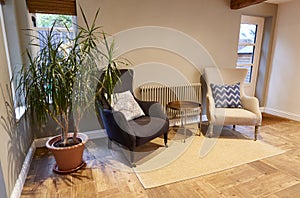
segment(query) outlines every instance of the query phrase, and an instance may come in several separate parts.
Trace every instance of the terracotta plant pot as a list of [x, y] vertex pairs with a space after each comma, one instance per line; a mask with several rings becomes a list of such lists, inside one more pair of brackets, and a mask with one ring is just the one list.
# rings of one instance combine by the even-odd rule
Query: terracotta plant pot
[[[88, 136], [82, 133], [77, 133], [77, 138], [81, 139], [81, 143], [72, 146], [64, 147], [60, 147], [54, 146], [55, 143], [61, 140], [61, 135], [55, 136], [51, 138], [46, 142], [46, 146], [51, 152], [54, 156], [56, 161], [56, 164], [53, 170], [58, 173], [68, 173], [73, 172], [79, 169], [85, 165], [85, 161], [84, 163], [82, 156], [83, 158], [84, 145], [88, 140]], [[72, 137], [74, 133], [70, 133], [69, 132], [68, 137]]]

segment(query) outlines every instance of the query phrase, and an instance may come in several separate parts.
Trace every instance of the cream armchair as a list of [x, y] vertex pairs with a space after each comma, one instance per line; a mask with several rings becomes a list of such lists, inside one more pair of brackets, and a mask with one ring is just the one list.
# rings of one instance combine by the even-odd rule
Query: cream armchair
[[[244, 92], [244, 80], [248, 71], [246, 69], [226, 68], [208, 67], [204, 69], [204, 78], [206, 82], [207, 86], [207, 97], [206, 95], [207, 103], [207, 115], [209, 123], [209, 127], [208, 131], [210, 136], [214, 135], [213, 134], [213, 126], [216, 125], [233, 125], [234, 130], [236, 125], [250, 125], [255, 126], [254, 139], [255, 140], [257, 139], [258, 127], [261, 125], [262, 117], [261, 113], [259, 109], [259, 103], [257, 98], [255, 97], [246, 96]], [[211, 84], [220, 85], [232, 85], [240, 82], [240, 100], [242, 107], [240, 108], [217, 108], [215, 102], [212, 91]]]

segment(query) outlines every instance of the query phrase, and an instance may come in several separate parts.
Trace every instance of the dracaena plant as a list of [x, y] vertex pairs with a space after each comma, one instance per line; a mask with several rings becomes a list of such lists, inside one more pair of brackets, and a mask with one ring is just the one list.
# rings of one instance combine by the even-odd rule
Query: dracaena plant
[[112, 93], [113, 95], [115, 85], [120, 81], [120, 74], [121, 74], [119, 70], [120, 65], [125, 66], [131, 65], [131, 62], [127, 59], [119, 57], [116, 56], [115, 47], [115, 43], [113, 39], [109, 44], [106, 33], [102, 32], [102, 35], [103, 39], [101, 45], [103, 50], [99, 51], [100, 52], [103, 63], [105, 65], [101, 71], [103, 74], [103, 78], [101, 82], [99, 83], [102, 83], [102, 88], [105, 89], [106, 96], [109, 103], [111, 103], [112, 97]]
[[[96, 26], [96, 20], [98, 16], [99, 10], [98, 10], [92, 23], [89, 24], [82, 9], [80, 8], [84, 21], [84, 26], [77, 26], [78, 30], [77, 34], [72, 38], [68, 38], [67, 46], [63, 41], [53, 42], [56, 36], [55, 27], [55, 22], [45, 36], [39, 33], [31, 35], [35, 39], [29, 46], [36, 46], [43, 42], [42, 48], [33, 56], [28, 49], [26, 53], [29, 61], [29, 65], [24, 65], [20, 71], [18, 87], [17, 89], [21, 97], [21, 102], [26, 106], [31, 118], [41, 126], [47, 122], [49, 116], [62, 128], [62, 146], [76, 143], [77, 139], [76, 137], [78, 130], [79, 122], [85, 112], [91, 105], [95, 92], [95, 86], [98, 80], [99, 70], [103, 69], [97, 63], [97, 57], [101, 54], [106, 54], [98, 50], [97, 43], [102, 39], [101, 35], [100, 26]], [[68, 141], [69, 124], [72, 116], [75, 124], [73, 138]]]

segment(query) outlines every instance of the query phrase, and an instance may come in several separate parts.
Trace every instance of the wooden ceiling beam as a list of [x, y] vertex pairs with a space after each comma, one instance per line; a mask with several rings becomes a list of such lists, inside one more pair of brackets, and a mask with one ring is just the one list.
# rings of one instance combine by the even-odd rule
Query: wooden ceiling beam
[[231, 0], [230, 4], [230, 8], [233, 9], [238, 9], [242, 8], [256, 4], [261, 3], [267, 0]]

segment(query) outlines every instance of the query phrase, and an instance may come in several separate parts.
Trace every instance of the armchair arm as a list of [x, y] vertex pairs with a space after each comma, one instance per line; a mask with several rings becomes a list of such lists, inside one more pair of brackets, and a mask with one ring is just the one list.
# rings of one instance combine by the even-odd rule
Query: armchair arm
[[135, 147], [136, 142], [135, 140], [136, 136], [131, 128], [128, 123], [128, 122], [122, 112], [116, 111], [114, 111], [106, 109], [101, 109], [100, 111], [107, 134], [109, 138], [121, 144], [126, 146], [131, 149]]
[[162, 109], [162, 105], [160, 103], [151, 101], [142, 101], [138, 99], [136, 99], [136, 100], [142, 109], [144, 111], [145, 115], [149, 116], [156, 117], [163, 119], [167, 119], [167, 117], [165, 113], [164, 113]]
[[215, 103], [213, 97], [209, 95], [206, 96], [207, 102], [207, 116], [209, 123], [214, 123], [215, 121], [214, 110], [215, 112]]
[[259, 102], [257, 98], [256, 97], [244, 96], [241, 99], [241, 101], [243, 108], [252, 112], [257, 115], [257, 124], [260, 125], [262, 120], [262, 116], [260, 111], [259, 108]]

